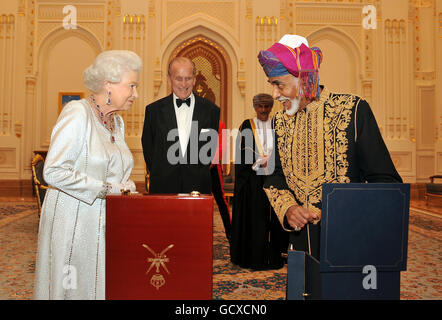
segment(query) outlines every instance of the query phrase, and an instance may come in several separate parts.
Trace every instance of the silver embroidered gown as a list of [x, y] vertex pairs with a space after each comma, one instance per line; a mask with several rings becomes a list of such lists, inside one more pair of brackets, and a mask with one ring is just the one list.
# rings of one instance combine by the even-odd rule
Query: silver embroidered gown
[[97, 197], [103, 190], [103, 182], [124, 183], [129, 179], [133, 166], [133, 157], [124, 139], [124, 124], [121, 116], [115, 114], [115, 143], [111, 143], [111, 133], [99, 122], [87, 100], [69, 102], [63, 109], [52, 132], [51, 141], [44, 167], [44, 178], [51, 187], [46, 194], [42, 208], [39, 229], [34, 295], [34, 299], [105, 299], [105, 226], [106, 200]]

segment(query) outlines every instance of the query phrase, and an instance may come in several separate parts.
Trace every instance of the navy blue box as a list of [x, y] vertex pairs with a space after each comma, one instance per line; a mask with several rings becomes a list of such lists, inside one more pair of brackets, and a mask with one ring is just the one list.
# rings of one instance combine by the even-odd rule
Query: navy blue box
[[[355, 184], [324, 184], [322, 191], [323, 200], [322, 207], [320, 262], [319, 273], [315, 264], [304, 264], [308, 267], [302, 271], [299, 266], [305, 258], [300, 257], [308, 253], [297, 253], [296, 257], [289, 251], [288, 266], [288, 282], [287, 299], [299, 299], [300, 294], [299, 287], [295, 290], [294, 284], [314, 278], [316, 283], [320, 282], [320, 298], [325, 299], [400, 299], [400, 272], [406, 270], [407, 261], [410, 184]], [[311, 297], [310, 293], [306, 292], [304, 297]]]

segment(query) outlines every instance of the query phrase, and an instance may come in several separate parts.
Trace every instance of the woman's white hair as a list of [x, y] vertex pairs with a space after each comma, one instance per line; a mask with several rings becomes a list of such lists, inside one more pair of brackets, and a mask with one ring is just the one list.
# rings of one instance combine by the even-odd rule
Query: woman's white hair
[[101, 91], [105, 81], [119, 83], [122, 79], [124, 73], [132, 71], [140, 71], [142, 67], [142, 62], [140, 57], [134, 52], [126, 50], [108, 50], [110, 51], [105, 51], [99, 54], [92, 65], [85, 69], [83, 73], [83, 80], [86, 87], [93, 92], [97, 93]]

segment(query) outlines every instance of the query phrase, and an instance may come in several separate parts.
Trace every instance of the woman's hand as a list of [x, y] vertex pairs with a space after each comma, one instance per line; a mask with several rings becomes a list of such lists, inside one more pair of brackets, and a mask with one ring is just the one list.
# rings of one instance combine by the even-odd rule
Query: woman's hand
[[126, 191], [130, 191], [131, 193], [136, 191], [136, 187], [135, 183], [131, 180], [128, 180], [124, 185], [124, 190]]

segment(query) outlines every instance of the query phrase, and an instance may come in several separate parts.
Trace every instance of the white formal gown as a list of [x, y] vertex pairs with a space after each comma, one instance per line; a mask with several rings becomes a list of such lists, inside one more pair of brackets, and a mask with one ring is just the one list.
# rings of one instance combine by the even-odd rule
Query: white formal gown
[[130, 176], [133, 166], [133, 157], [124, 139], [124, 123], [120, 115], [115, 115], [115, 143], [111, 143], [111, 134], [99, 121], [86, 99], [69, 102], [63, 109], [52, 132], [51, 141], [44, 167], [44, 178], [51, 187], [46, 194], [42, 209], [39, 228], [34, 294], [34, 299], [105, 299], [105, 245], [106, 201], [98, 197], [103, 190], [103, 183], [125, 183]]

